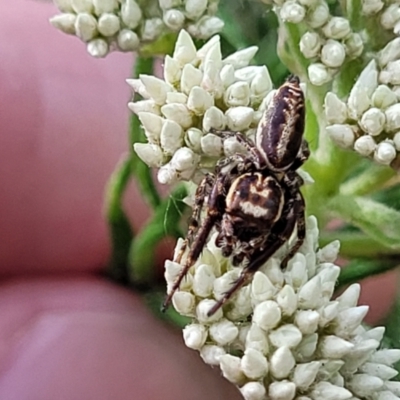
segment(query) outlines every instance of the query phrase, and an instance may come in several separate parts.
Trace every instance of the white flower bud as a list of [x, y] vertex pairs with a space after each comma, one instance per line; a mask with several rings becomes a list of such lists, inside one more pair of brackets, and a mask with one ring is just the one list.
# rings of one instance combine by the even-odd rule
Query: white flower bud
[[77, 14], [80, 13], [87, 13], [91, 14], [93, 11], [93, 4], [92, 0], [71, 0], [71, 4], [73, 9]]
[[151, 113], [145, 112], [141, 112], [137, 114], [144, 128], [146, 136], [150, 143], [158, 143], [160, 138], [161, 131], [164, 121], [161, 117]]
[[250, 101], [250, 88], [247, 82], [240, 81], [234, 83], [226, 89], [224, 96], [224, 101], [227, 106], [247, 106]]
[[186, 104], [188, 100], [188, 95], [187, 97], [184, 93], [178, 92], [169, 92], [167, 93], [166, 102], [167, 104], [178, 103], [186, 105]]
[[178, 123], [182, 128], [187, 129], [192, 126], [193, 122], [191, 113], [185, 105], [177, 103], [172, 103], [170, 104], [166, 104], [161, 107], [161, 112], [166, 118]]
[[385, 165], [388, 165], [395, 159], [396, 155], [396, 150], [393, 144], [389, 142], [382, 142], [377, 145], [374, 155], [374, 159], [377, 163]]
[[183, 13], [180, 11], [175, 9], [171, 9], [171, 10], [166, 11], [163, 16], [163, 20], [166, 26], [171, 29], [171, 30], [176, 31], [180, 30], [183, 26], [185, 21], [185, 17]]
[[310, 81], [313, 85], [320, 86], [332, 80], [332, 75], [331, 73], [324, 64], [320, 63], [313, 63], [308, 66], [308, 76], [310, 80]]
[[226, 88], [235, 82], [235, 77], [234, 72], [235, 74], [234, 67], [230, 64], [223, 66], [220, 73], [220, 78], [224, 88]]
[[341, 387], [335, 386], [328, 382], [318, 382], [314, 387], [311, 393], [311, 398], [314, 400], [322, 400], [320, 399], [329, 400], [346, 400], [352, 398], [352, 393], [346, 389]]
[[105, 40], [101, 39], [95, 39], [87, 43], [87, 50], [89, 54], [93, 57], [98, 58], [102, 58], [106, 56], [109, 52], [109, 48], [108, 44]]
[[310, 334], [316, 331], [318, 327], [319, 318], [320, 316], [318, 312], [317, 311], [309, 310], [300, 310], [296, 313], [295, 318], [295, 323], [303, 334]]
[[229, 129], [236, 132], [239, 131], [243, 131], [249, 128], [250, 124], [252, 123], [253, 119], [254, 112], [252, 108], [248, 107], [239, 106], [237, 107], [232, 107], [226, 111], [226, 122]]
[[71, 0], [54, 0], [54, 3], [57, 8], [64, 13], [69, 13], [74, 11], [73, 7], [72, 6]]
[[249, 382], [239, 389], [242, 395], [245, 400], [265, 400], [266, 390], [264, 385], [258, 382]]
[[294, 313], [297, 308], [297, 296], [292, 286], [288, 285], [285, 285], [281, 290], [276, 297], [276, 300], [281, 309], [284, 316], [290, 316]]
[[54, 27], [67, 34], [71, 34], [75, 35], [76, 34], [75, 27], [76, 18], [76, 14], [70, 13], [65, 13], [57, 15], [56, 15], [51, 18], [50, 17], [50, 22]]
[[137, 28], [142, 18], [142, 12], [138, 4], [133, 0], [127, 0], [122, 3], [121, 8], [121, 18], [127, 28], [132, 29], [133, 29]]
[[95, 10], [95, 14], [99, 16], [106, 13], [112, 13], [116, 10], [117, 10], [119, 5], [117, 0], [93, 0], [94, 10]]
[[250, 88], [251, 94], [251, 103], [255, 102], [260, 103], [268, 93], [272, 90], [273, 86], [268, 70], [265, 66], [261, 71], [257, 73], [251, 82]]
[[187, 18], [192, 19], [194, 20], [199, 18], [205, 11], [207, 7], [208, 0], [186, 0], [185, 3], [185, 13], [187, 17]]
[[359, 284], [355, 283], [346, 288], [346, 289], [340, 296], [336, 298], [336, 301], [338, 301], [341, 309], [346, 309], [351, 307], [355, 307], [357, 305], [360, 294], [361, 288]]
[[385, 9], [381, 15], [380, 22], [384, 29], [393, 29], [396, 24], [400, 19], [400, 8], [398, 4], [392, 4], [385, 8]]
[[186, 64], [183, 69], [182, 72], [181, 79], [180, 83], [181, 91], [187, 94], [189, 94], [190, 90], [195, 86], [199, 86], [202, 80], [203, 76], [202, 72], [201, 71], [190, 64]]
[[398, 132], [394, 135], [393, 139], [393, 143], [397, 151], [398, 150], [399, 152], [400, 148], [400, 132]]
[[339, 337], [333, 335], [329, 335], [321, 338], [319, 344], [319, 350], [321, 353], [322, 357], [332, 359], [341, 359], [346, 355], [354, 348], [353, 344]]
[[[232, 320], [243, 320], [249, 317], [252, 312], [252, 306], [250, 296], [250, 288], [251, 287], [247, 286], [240, 289], [235, 297], [233, 308], [227, 313], [228, 318]], [[221, 296], [218, 297], [221, 298]]]
[[200, 353], [200, 355], [203, 360], [206, 364], [218, 366], [220, 363], [220, 357], [227, 353], [225, 351], [222, 347], [213, 345], [205, 345], [201, 348]]
[[399, 59], [400, 57], [400, 37], [397, 37], [391, 41], [383, 48], [379, 54], [379, 59], [378, 59], [380, 67], [385, 67], [390, 61], [394, 61]]
[[358, 57], [362, 54], [364, 47], [363, 41], [361, 35], [357, 33], [351, 33], [349, 36], [344, 39], [343, 43], [348, 57], [353, 59]]
[[370, 359], [373, 362], [381, 364], [385, 364], [390, 366], [396, 363], [400, 360], [400, 349], [381, 349], [372, 355]]
[[202, 323], [210, 323], [215, 322], [221, 319], [223, 315], [223, 313], [221, 308], [216, 311], [213, 315], [209, 316], [207, 315], [211, 308], [216, 304], [215, 300], [208, 299], [204, 299], [199, 302], [196, 309], [196, 316], [199, 322]]
[[152, 113], [158, 115], [160, 115], [160, 110], [159, 106], [155, 104], [156, 103], [152, 100], [140, 100], [142, 101], [131, 102], [127, 103], [130, 110], [137, 114], [141, 112], [147, 112]]
[[150, 99], [151, 97], [150, 95], [147, 91], [144, 85], [140, 79], [126, 79], [127, 84], [134, 90], [134, 92], [138, 94], [145, 99]]
[[283, 379], [289, 376], [290, 373], [295, 366], [296, 362], [290, 350], [286, 345], [277, 349], [272, 355], [270, 359], [270, 369], [271, 373], [275, 378], [279, 379]]
[[241, 369], [241, 358], [233, 356], [229, 354], [226, 354], [219, 357], [220, 367], [224, 377], [231, 382], [239, 385], [243, 384], [245, 380], [245, 376]]
[[333, 68], [337, 68], [341, 66], [345, 60], [346, 54], [345, 50], [343, 45], [337, 41], [329, 39], [322, 48], [321, 53], [321, 61], [327, 66]]
[[134, 51], [138, 49], [140, 44], [140, 42], [139, 38], [137, 34], [131, 30], [127, 29], [123, 29], [118, 33], [117, 42], [119, 48], [123, 51]]
[[294, 289], [298, 289], [306, 283], [308, 279], [307, 272], [306, 259], [304, 255], [298, 252], [288, 263], [288, 270], [290, 273], [290, 283]]
[[163, 154], [161, 149], [158, 145], [154, 144], [142, 143], [134, 143], [134, 149], [137, 154], [142, 161], [146, 163], [150, 167], [161, 167], [163, 160]]
[[[389, 381], [385, 382], [385, 388], [392, 392], [392, 394], [397, 395], [395, 396], [400, 396], [400, 382], [396, 381]], [[396, 398], [395, 400], [397, 400]]]
[[152, 19], [147, 19], [145, 20], [141, 30], [141, 37], [143, 41], [152, 41], [157, 39], [161, 34], [163, 30], [164, 26], [163, 21], [159, 18], [150, 18]]
[[349, 35], [351, 33], [351, 29], [349, 21], [345, 18], [341, 17], [332, 17], [328, 22], [322, 29], [322, 30], [327, 37], [333, 39], [342, 39]]
[[335, 143], [341, 147], [348, 148], [352, 147], [355, 139], [355, 135], [352, 126], [349, 125], [337, 124], [326, 127], [326, 132]]
[[[394, 61], [390, 61], [386, 66], [385, 70], [381, 72], [380, 76], [380, 80], [383, 83], [389, 83], [393, 85], [399, 85], [400, 83], [400, 60], [396, 60]], [[387, 74], [387, 78], [381, 78], [383, 74]]]
[[235, 79], [241, 81], [245, 81], [249, 83], [250, 84], [257, 74], [261, 72], [264, 68], [265, 67], [257, 66], [248, 66], [236, 70], [234, 74], [235, 75]]
[[362, 12], [367, 15], [373, 15], [377, 13], [383, 8], [384, 4], [381, 0], [363, 0], [362, 3]]
[[177, 312], [183, 315], [188, 315], [186, 316], [192, 315], [195, 304], [195, 297], [190, 293], [182, 291], [179, 291], [175, 292], [172, 298], [172, 303], [174, 307]]
[[173, 55], [173, 59], [178, 62], [179, 66], [183, 66], [192, 62], [196, 57], [196, 48], [189, 34], [185, 30], [181, 30], [179, 34], [175, 45], [175, 49]]
[[186, 170], [194, 172], [197, 161], [196, 155], [194, 154], [192, 150], [186, 147], [181, 147], [176, 151], [171, 160], [171, 166], [178, 171], [184, 172]]
[[398, 103], [393, 105], [386, 109], [385, 113], [386, 117], [386, 130], [392, 132], [400, 129], [400, 103]]
[[302, 341], [299, 345], [296, 350], [296, 359], [300, 361], [309, 359], [314, 354], [317, 347], [318, 341], [318, 335], [319, 334], [315, 333], [304, 337]]
[[217, 130], [223, 130], [225, 127], [225, 117], [222, 111], [218, 108], [214, 106], [212, 106], [205, 112], [202, 125], [203, 126], [203, 130], [207, 132], [211, 130], [213, 128]]
[[221, 276], [216, 279], [215, 278], [213, 292], [214, 296], [216, 299], [220, 299], [224, 296], [225, 292], [231, 288], [233, 282], [237, 279], [239, 275], [239, 271], [236, 269], [227, 272]]
[[324, 247], [318, 251], [318, 258], [319, 262], [334, 262], [338, 256], [338, 255], [340, 248], [340, 242], [339, 240], [335, 240], [328, 244]]
[[375, 141], [371, 136], [367, 135], [363, 136], [362, 136], [355, 141], [354, 146], [354, 150], [363, 156], [368, 156], [373, 152], [374, 152], [377, 146], [376, 142]]
[[322, 45], [322, 42], [319, 34], [315, 32], [306, 32], [301, 38], [299, 46], [301, 51], [306, 58], [312, 58], [316, 57], [319, 53]]
[[164, 60], [164, 77], [167, 83], [171, 85], [173, 85], [177, 84], [180, 80], [182, 71], [178, 62], [178, 61], [168, 55], [167, 54]]
[[191, 89], [187, 102], [187, 108], [197, 115], [203, 115], [208, 109], [214, 105], [214, 100], [212, 96], [206, 91], [202, 87], [196, 86]]
[[207, 134], [201, 138], [201, 148], [203, 153], [208, 156], [213, 157], [220, 157], [222, 152], [222, 139], [218, 136], [214, 134], [210, 133], [208, 134]]
[[396, 95], [388, 86], [384, 85], [379, 85], [375, 91], [374, 92], [371, 99], [372, 103], [372, 105], [378, 108], [383, 110], [396, 103], [397, 103], [397, 97]]
[[224, 26], [224, 23], [219, 17], [204, 15], [196, 24], [188, 26], [188, 31], [195, 37], [202, 39], [207, 39], [212, 36], [216, 34], [222, 30]]
[[324, 107], [325, 105], [325, 112], [328, 124], [342, 124], [346, 121], [347, 117], [347, 108], [346, 104], [339, 99], [336, 94], [332, 92], [328, 92], [325, 98]]
[[358, 396], [367, 397], [371, 393], [375, 393], [381, 390], [383, 386], [384, 382], [379, 378], [375, 376], [371, 376], [366, 374], [361, 374], [357, 373], [352, 377], [349, 380], [346, 386], [355, 394]]
[[368, 306], [359, 306], [357, 307], [352, 307], [344, 310], [339, 313], [335, 320], [335, 327], [334, 332], [339, 336], [344, 337], [352, 333], [361, 323], [363, 319], [367, 313], [369, 308]]
[[88, 42], [96, 36], [97, 32], [97, 22], [96, 18], [92, 15], [87, 13], [79, 13], [76, 18], [75, 23], [75, 28], [76, 36], [80, 38], [83, 42]]
[[250, 62], [258, 51], [258, 47], [256, 46], [251, 46], [244, 49], [239, 50], [234, 53], [233, 53], [224, 59], [223, 62], [225, 66], [230, 65], [235, 69], [239, 69], [248, 66]]
[[368, 109], [370, 105], [370, 100], [374, 91], [375, 91], [378, 86], [378, 73], [375, 61], [373, 59], [364, 69], [358, 78], [351, 91], [348, 101], [348, 108], [350, 117], [354, 119], [358, 119], [364, 111]]
[[269, 392], [268, 392], [270, 400], [293, 400], [296, 393], [296, 387], [294, 383], [285, 380], [283, 381], [278, 381], [272, 382], [269, 386]]
[[281, 316], [281, 312], [279, 307], [277, 303], [273, 301], [269, 300], [261, 303], [256, 306], [254, 310], [253, 321], [261, 328], [267, 331], [274, 328], [280, 322]]
[[162, 150], [168, 155], [172, 155], [182, 146], [183, 142], [183, 131], [180, 125], [175, 122], [170, 120], [166, 120], [163, 125], [161, 130], [160, 137], [160, 142]]
[[158, 0], [159, 5], [163, 10], [167, 10], [174, 7], [180, 6], [182, 2], [181, 0]]
[[385, 381], [394, 378], [398, 373], [396, 369], [392, 368], [391, 367], [384, 364], [373, 363], [371, 362], [367, 362], [360, 367], [360, 371], [367, 374], [372, 376], [377, 377]]
[[309, 9], [307, 13], [306, 21], [309, 26], [314, 29], [322, 27], [328, 20], [330, 16], [330, 12], [327, 3], [324, 1], [322, 1], [314, 7]]
[[199, 129], [195, 128], [190, 128], [190, 129], [186, 131], [185, 138], [185, 142], [187, 146], [195, 152], [198, 153], [201, 151], [201, 137], [203, 136], [203, 132]]
[[[240, 154], [244, 154], [245, 150], [243, 146], [239, 143], [235, 137], [227, 137], [223, 142], [224, 152], [225, 156], [230, 156], [238, 153]], [[400, 143], [400, 134], [399, 136], [399, 145]]]
[[207, 338], [207, 331], [204, 325], [198, 324], [191, 324], [186, 326], [183, 330], [183, 336], [185, 344], [188, 347], [195, 350], [200, 350], [204, 344]]
[[361, 128], [370, 135], [375, 136], [379, 135], [383, 131], [386, 120], [385, 115], [382, 111], [377, 108], [370, 108], [362, 115], [360, 123]]
[[321, 280], [319, 276], [315, 276], [302, 286], [298, 293], [298, 305], [300, 309], [317, 309], [319, 306], [321, 301], [322, 289]]
[[211, 94], [216, 98], [220, 98], [224, 91], [222, 82], [220, 76], [220, 70], [216, 62], [209, 60], [205, 65], [203, 78], [201, 83], [201, 87], [203, 88]]
[[281, 347], [286, 346], [290, 348], [294, 348], [301, 342], [302, 338], [302, 332], [295, 326], [291, 324], [286, 324], [272, 331], [269, 335], [269, 338], [274, 347]]
[[301, 391], [305, 391], [314, 382], [322, 362], [316, 361], [297, 365], [294, 372], [293, 381], [296, 385]]
[[251, 283], [251, 295], [253, 303], [256, 304], [263, 302], [263, 301], [272, 299], [277, 290], [271, 282], [266, 275], [259, 271], [258, 270], [255, 274]]
[[99, 33], [105, 37], [110, 37], [115, 35], [120, 29], [120, 21], [119, 17], [112, 13], [104, 13], [98, 17], [97, 29]]
[[222, 320], [218, 322], [211, 325], [210, 330], [210, 337], [218, 344], [222, 346], [226, 345], [234, 341], [237, 337], [239, 333], [239, 329], [237, 327], [233, 322], [226, 320]]
[[248, 378], [256, 380], [263, 378], [268, 372], [268, 364], [267, 360], [262, 353], [254, 349], [246, 349], [243, 356], [241, 360], [241, 368], [244, 373]]
[[145, 87], [146, 90], [152, 98], [156, 104], [161, 105], [165, 104], [167, 93], [173, 89], [163, 80], [150, 75], [145, 75], [141, 74], [140, 79]]
[[284, 22], [299, 23], [304, 20], [305, 14], [305, 8], [296, 2], [291, 0], [287, 1], [285, 1], [281, 8], [279, 13], [280, 17]]
[[250, 328], [247, 334], [246, 339], [246, 348], [251, 348], [259, 351], [265, 355], [269, 352], [269, 347], [267, 337], [264, 331], [257, 325], [253, 323]]
[[159, 170], [157, 176], [158, 181], [162, 184], [172, 184], [176, 182], [178, 178], [177, 172], [169, 163], [167, 164], [162, 166]]

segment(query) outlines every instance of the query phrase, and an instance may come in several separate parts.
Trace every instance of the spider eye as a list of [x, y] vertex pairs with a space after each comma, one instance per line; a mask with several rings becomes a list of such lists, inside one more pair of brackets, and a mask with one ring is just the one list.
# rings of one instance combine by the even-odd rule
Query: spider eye
[[292, 76], [279, 88], [262, 118], [259, 124], [256, 135], [256, 146], [264, 158], [269, 168], [274, 171], [285, 171], [294, 163], [302, 145], [303, 137], [305, 114], [304, 96], [297, 77]]

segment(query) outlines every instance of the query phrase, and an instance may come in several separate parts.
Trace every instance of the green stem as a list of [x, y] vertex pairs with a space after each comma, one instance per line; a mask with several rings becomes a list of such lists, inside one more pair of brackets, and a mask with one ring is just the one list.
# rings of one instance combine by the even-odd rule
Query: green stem
[[338, 281], [339, 286], [347, 285], [353, 283], [358, 282], [363, 279], [375, 275], [380, 274], [393, 269], [399, 265], [399, 260], [383, 259], [378, 260], [360, 259], [356, 259], [349, 263], [346, 267], [342, 269]]
[[146, 285], [153, 281], [154, 275], [154, 263], [156, 246], [165, 237], [170, 236], [177, 238], [184, 236], [179, 227], [180, 220], [186, 206], [183, 200], [187, 195], [187, 191], [184, 184], [176, 188], [168, 198], [164, 200], [156, 210], [154, 216], [146, 226], [137, 236], [133, 242], [129, 253], [129, 257], [131, 281], [138, 285]]
[[341, 194], [348, 195], [352, 195], [357, 196], [369, 194], [378, 190], [384, 187], [387, 182], [396, 174], [393, 169], [389, 167], [372, 164], [371, 166], [355, 177], [342, 184], [340, 190]]

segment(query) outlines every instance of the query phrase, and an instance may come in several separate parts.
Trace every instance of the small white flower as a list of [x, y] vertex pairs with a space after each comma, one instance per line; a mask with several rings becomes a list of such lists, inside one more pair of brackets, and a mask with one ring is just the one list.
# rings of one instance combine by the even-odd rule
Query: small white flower
[[289, 0], [291, 1], [285, 1], [283, 5], [280, 10], [280, 16], [283, 21], [288, 22], [295, 23], [299, 23], [304, 19], [305, 15], [305, 8], [296, 2], [294, 1]]
[[346, 18], [340, 17], [332, 17], [328, 22], [322, 29], [326, 37], [332, 39], [342, 39], [349, 35], [351, 31], [350, 23]]
[[245, 400], [261, 400], [265, 399], [266, 390], [264, 386], [261, 383], [257, 382], [251, 382], [244, 384], [240, 389], [242, 395]]
[[368, 15], [372, 15], [377, 13], [384, 7], [384, 3], [380, 0], [363, 0], [362, 3], [362, 10], [364, 14]]
[[400, 103], [396, 103], [385, 110], [386, 122], [386, 130], [390, 132], [391, 131], [395, 131], [400, 129]]
[[394, 145], [389, 142], [382, 142], [377, 145], [374, 155], [374, 160], [380, 164], [387, 165], [388, 165], [395, 159], [396, 155], [396, 150], [394, 146]]
[[361, 35], [357, 33], [351, 33], [350, 35], [346, 37], [343, 41], [343, 45], [345, 46], [346, 54], [349, 58], [356, 58], [360, 56], [362, 54], [364, 47], [363, 41]]
[[367, 133], [373, 136], [379, 135], [383, 130], [385, 125], [386, 119], [385, 115], [380, 109], [376, 108], [370, 108], [363, 114], [360, 121], [360, 125], [363, 130]]
[[393, 29], [398, 21], [400, 20], [400, 8], [398, 4], [390, 4], [383, 12], [381, 15], [380, 20], [382, 26], [386, 29]]
[[319, 1], [317, 5], [316, 6], [309, 9], [307, 14], [306, 21], [309, 26], [314, 29], [322, 27], [328, 20], [330, 16], [330, 14], [328, 6], [326, 2], [324, 1]]
[[374, 139], [370, 136], [362, 136], [356, 140], [354, 144], [354, 149], [360, 154], [364, 156], [368, 156], [373, 152], [375, 151], [377, 145]]
[[300, 48], [301, 51], [306, 58], [312, 58], [316, 57], [319, 53], [322, 45], [322, 41], [320, 36], [318, 33], [314, 32], [306, 32], [302, 37], [299, 44]]
[[101, 39], [95, 39], [88, 42], [87, 46], [87, 50], [89, 54], [93, 57], [97, 58], [101, 58], [105, 56], [108, 52], [109, 50], [108, 44], [105, 40]]
[[192, 349], [196, 350], [200, 350], [204, 345], [207, 338], [207, 332], [206, 328], [202, 325], [198, 324], [192, 324], [186, 326], [183, 331], [183, 335], [186, 346]]
[[50, 22], [54, 27], [67, 34], [72, 34], [72, 35], [76, 34], [75, 24], [76, 20], [76, 14], [70, 13], [65, 13], [54, 16], [50, 20]]
[[381, 67], [385, 67], [390, 61], [394, 61], [399, 59], [400, 57], [400, 38], [398, 37], [389, 42], [384, 48], [380, 51], [378, 60], [379, 64]]
[[349, 125], [341, 124], [334, 124], [327, 127], [326, 130], [327, 133], [334, 142], [341, 147], [345, 148], [349, 148], [353, 146], [355, 140], [354, 127]]
[[397, 97], [395, 93], [386, 85], [379, 85], [374, 92], [371, 98], [371, 101], [373, 106], [383, 110], [396, 103], [397, 101]]
[[142, 161], [143, 161], [148, 165], [153, 167], [157, 167], [161, 166], [163, 159], [163, 154], [161, 149], [158, 145], [154, 144], [136, 143], [134, 145], [134, 149]]
[[308, 70], [308, 76], [312, 84], [319, 86], [331, 81], [333, 77], [332, 74], [324, 64], [320, 63], [314, 63], [309, 65]]
[[341, 66], [345, 60], [346, 54], [344, 46], [338, 41], [329, 39], [323, 46], [321, 50], [321, 61], [327, 66], [331, 68], [337, 68]]

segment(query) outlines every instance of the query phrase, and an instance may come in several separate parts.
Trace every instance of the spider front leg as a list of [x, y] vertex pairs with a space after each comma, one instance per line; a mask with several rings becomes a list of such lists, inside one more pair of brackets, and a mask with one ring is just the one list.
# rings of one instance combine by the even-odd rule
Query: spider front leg
[[[193, 241], [190, 245], [189, 252], [181, 270], [174, 283], [171, 290], [167, 295], [162, 307], [162, 312], [166, 309], [170, 303], [175, 292], [178, 290], [181, 283], [188, 271], [195, 263], [199, 257], [206, 243], [212, 228], [221, 218], [222, 213], [221, 208], [221, 204], [223, 204], [224, 200], [225, 177], [223, 176], [216, 179], [207, 202], [207, 213], [203, 222], [197, 230]], [[181, 248], [178, 257], [182, 250]]]
[[214, 174], [207, 173], [200, 183], [196, 190], [195, 195], [195, 203], [194, 203], [192, 215], [190, 219], [187, 236], [184, 241], [177, 255], [174, 259], [175, 262], [180, 263], [183, 255], [186, 250], [188, 243], [189, 245], [192, 243], [195, 231], [198, 229], [199, 225], [198, 221], [200, 220], [201, 212], [203, 208], [204, 202], [206, 198], [210, 193], [215, 180]]

